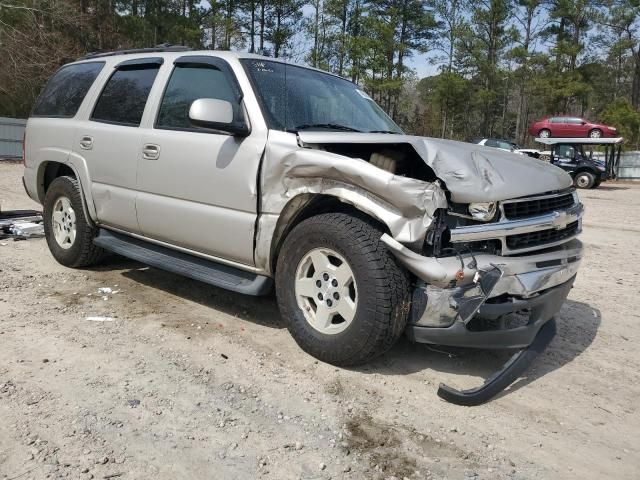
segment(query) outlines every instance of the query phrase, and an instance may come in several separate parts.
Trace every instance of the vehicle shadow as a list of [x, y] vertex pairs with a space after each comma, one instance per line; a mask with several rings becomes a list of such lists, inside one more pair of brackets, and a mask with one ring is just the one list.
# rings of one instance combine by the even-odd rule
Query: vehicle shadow
[[230, 291], [176, 274], [158, 269], [118, 256], [112, 256], [106, 263], [90, 268], [94, 271], [108, 271], [121, 270], [120, 274], [124, 277], [140, 284], [163, 291], [181, 298], [247, 321], [266, 327], [280, 329], [285, 327], [278, 310], [274, 293], [261, 297], [255, 297]]
[[[253, 297], [229, 291], [120, 257], [113, 256], [106, 264], [93, 267], [93, 271], [110, 271], [119, 270], [122, 276], [141, 284], [225, 313], [255, 324], [271, 328], [281, 329], [285, 328], [277, 307], [274, 294], [262, 297]], [[412, 343], [403, 336], [389, 352], [368, 364], [349, 369], [364, 374], [407, 375], [427, 370], [444, 373], [455, 388], [455, 376], [460, 376], [465, 388], [481, 385], [484, 380], [503, 366], [513, 353], [512, 351], [469, 349]], [[549, 346], [523, 375], [497, 398], [519, 389], [571, 362], [587, 349], [595, 338], [601, 323], [601, 314], [599, 310], [585, 303], [567, 300], [556, 317], [557, 335]], [[470, 386], [469, 377], [476, 377]]]
[[623, 190], [627, 190], [630, 188], [627, 186], [620, 186], [604, 184], [602, 184], [597, 187], [597, 190], [612, 191]]
[[[497, 370], [501, 368], [514, 352], [510, 351], [467, 349], [412, 343], [403, 338], [388, 353], [371, 363], [355, 369], [364, 373], [376, 373], [386, 375], [397, 375], [410, 374], [429, 369], [437, 372], [468, 377], [481, 377], [470, 386], [468, 378], [463, 379], [464, 388], [476, 387]], [[496, 397], [498, 398], [523, 387], [551, 372], [560, 368], [572, 361], [588, 348], [595, 338], [601, 323], [601, 312], [585, 303], [567, 300], [559, 313], [555, 316], [557, 327], [557, 334], [547, 349], [535, 360], [530, 368], [511, 386]]]

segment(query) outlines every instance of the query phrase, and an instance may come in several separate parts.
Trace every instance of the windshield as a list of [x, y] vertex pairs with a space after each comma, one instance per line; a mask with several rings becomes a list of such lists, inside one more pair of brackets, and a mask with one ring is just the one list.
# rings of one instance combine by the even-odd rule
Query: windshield
[[295, 132], [301, 130], [325, 130], [392, 133], [403, 133], [400, 129], [368, 95], [351, 82], [332, 75], [309, 69], [277, 62], [243, 58], [242, 62], [251, 80], [259, 100], [269, 128]]

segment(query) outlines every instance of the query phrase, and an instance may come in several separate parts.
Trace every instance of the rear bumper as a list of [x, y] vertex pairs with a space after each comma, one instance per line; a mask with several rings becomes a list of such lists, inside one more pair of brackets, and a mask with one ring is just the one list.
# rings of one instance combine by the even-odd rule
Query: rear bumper
[[[575, 279], [575, 275], [568, 281], [541, 293], [535, 297], [528, 299], [511, 299], [498, 303], [486, 303], [481, 306], [475, 318], [466, 324], [460, 319], [456, 319], [450, 327], [430, 327], [413, 324], [407, 327], [406, 334], [412, 341], [424, 343], [463, 347], [491, 349], [517, 349], [524, 348], [531, 344], [544, 324], [552, 318], [560, 309], [566, 299]], [[528, 312], [528, 323], [512, 328], [508, 328], [507, 324], [501, 320], [517, 312]], [[469, 329], [474, 325], [474, 322], [493, 321], [495, 328], [480, 331]]]

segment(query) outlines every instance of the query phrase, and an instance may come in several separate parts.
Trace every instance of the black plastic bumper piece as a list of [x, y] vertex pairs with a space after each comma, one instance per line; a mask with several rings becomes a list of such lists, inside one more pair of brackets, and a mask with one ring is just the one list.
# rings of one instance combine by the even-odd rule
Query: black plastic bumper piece
[[556, 326], [554, 318], [543, 326], [529, 347], [514, 354], [504, 366], [485, 381], [482, 386], [472, 389], [460, 391], [441, 383], [437, 393], [440, 398], [454, 404], [464, 406], [475, 406], [486, 402], [502, 391], [516, 380], [531, 364], [540, 353], [546, 349], [556, 333]]
[[406, 333], [410, 340], [415, 342], [460, 347], [492, 349], [520, 349], [528, 347], [534, 340], [541, 329], [560, 309], [573, 285], [575, 276], [566, 282], [550, 289], [537, 296], [530, 299], [515, 299], [501, 303], [486, 303], [481, 306], [477, 315], [488, 319], [494, 319], [507, 314], [523, 310], [529, 310], [529, 320], [527, 324], [513, 328], [492, 330], [476, 331], [469, 330], [463, 321], [456, 320], [450, 327], [428, 327], [410, 324], [407, 328]]

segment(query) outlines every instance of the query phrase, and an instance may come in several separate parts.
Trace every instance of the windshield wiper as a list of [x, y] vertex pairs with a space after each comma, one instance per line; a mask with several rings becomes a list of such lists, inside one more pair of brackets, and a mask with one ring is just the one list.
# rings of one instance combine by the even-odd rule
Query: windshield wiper
[[393, 134], [400, 134], [400, 132], [388, 130], [371, 130], [366, 133], [376, 133]]
[[302, 130], [312, 128], [323, 128], [339, 130], [354, 132], [361, 132], [360, 130], [350, 127], [344, 125], [329, 123], [319, 123], [315, 124], [305, 124], [294, 127], [294, 131]]

